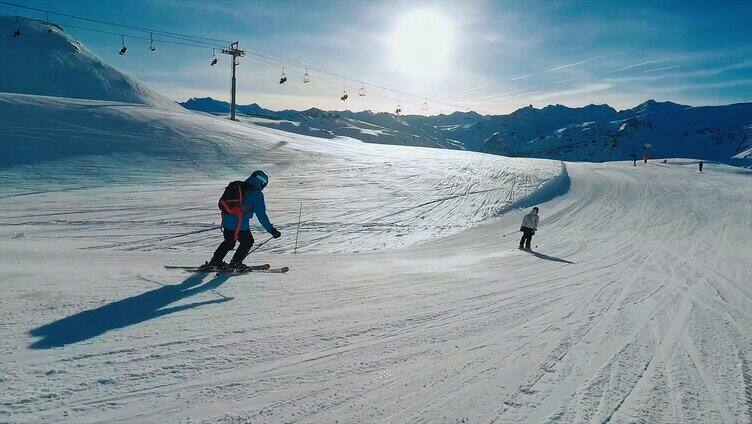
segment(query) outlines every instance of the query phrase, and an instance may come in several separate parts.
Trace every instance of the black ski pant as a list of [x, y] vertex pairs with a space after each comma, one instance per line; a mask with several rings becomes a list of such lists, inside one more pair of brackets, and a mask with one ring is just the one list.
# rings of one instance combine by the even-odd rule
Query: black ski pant
[[[254, 242], [250, 230], [239, 231], [238, 240], [240, 244], [233, 256], [230, 263], [236, 265], [241, 264], [248, 254]], [[234, 248], [236, 243], [234, 237], [235, 232], [232, 230], [223, 229], [224, 240], [217, 248], [211, 260], [211, 264], [217, 264], [222, 261], [223, 261], [228, 252]]]
[[531, 245], [532, 238], [534, 230], [530, 228], [524, 227], [522, 227], [521, 230], [523, 234], [520, 241], [520, 247], [524, 247], [525, 248], [530, 249]]

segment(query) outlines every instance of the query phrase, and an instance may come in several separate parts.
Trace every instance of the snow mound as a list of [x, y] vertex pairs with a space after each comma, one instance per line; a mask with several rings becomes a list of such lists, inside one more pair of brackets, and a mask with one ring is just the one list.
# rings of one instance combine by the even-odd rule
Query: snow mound
[[[46, 96], [115, 101], [126, 103], [132, 103], [176, 109], [181, 107], [174, 102], [147, 88], [137, 80], [121, 72], [104, 62], [75, 39], [64, 32], [62, 28], [39, 21], [21, 18], [19, 22], [20, 36], [4, 38], [0, 45], [0, 57], [4, 58], [0, 71], [0, 92], [42, 95]], [[0, 14], [0, 34], [11, 34], [16, 28], [16, 18]]]
[[[488, 221], [530, 199], [538, 190], [560, 194], [567, 188], [560, 177], [565, 170], [557, 161], [517, 159], [471, 152], [363, 143], [345, 136], [326, 140], [183, 110], [172, 110], [132, 104], [0, 93], [0, 157], [0, 204], [14, 205], [18, 197], [58, 191], [63, 193], [54, 203], [64, 202], [75, 208], [87, 199], [109, 197], [124, 190], [150, 191], [142, 186], [170, 187], [145, 197], [125, 200], [132, 208], [150, 210], [144, 218], [149, 226], [163, 234], [217, 226], [216, 199], [228, 181], [246, 177], [255, 169], [265, 169], [272, 177], [268, 191], [270, 213], [278, 229], [291, 235], [300, 205], [303, 201], [305, 222], [300, 235], [300, 251], [345, 252], [388, 249], [417, 243], [459, 232]], [[154, 248], [143, 237], [114, 237], [111, 244], [137, 250]], [[75, 222], [113, 232], [128, 222], [93, 219]], [[213, 238], [199, 238], [182, 242], [182, 248], [198, 251], [212, 250]], [[294, 250], [294, 238], [287, 237], [274, 248], [280, 252]], [[185, 205], [198, 209], [185, 221]], [[165, 202], [165, 192], [178, 203]]]

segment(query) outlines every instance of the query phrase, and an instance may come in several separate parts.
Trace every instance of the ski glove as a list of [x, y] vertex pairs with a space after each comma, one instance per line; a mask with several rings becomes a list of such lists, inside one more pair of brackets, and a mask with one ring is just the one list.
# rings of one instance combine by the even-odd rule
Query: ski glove
[[273, 228], [268, 232], [271, 234], [274, 239], [279, 238], [281, 235], [281, 233], [277, 230], [274, 228]]

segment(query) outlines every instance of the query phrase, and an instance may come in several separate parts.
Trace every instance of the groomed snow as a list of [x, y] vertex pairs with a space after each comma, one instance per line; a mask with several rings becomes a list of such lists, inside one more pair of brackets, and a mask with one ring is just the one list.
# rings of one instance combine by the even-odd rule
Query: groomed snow
[[[629, 164], [568, 164], [570, 192], [541, 205], [542, 220], [534, 255], [516, 250], [517, 232], [523, 211], [511, 211], [500, 219], [452, 236], [401, 249], [357, 254], [253, 254], [253, 260], [292, 267], [287, 275], [254, 274], [242, 276], [193, 275], [161, 269], [164, 264], [189, 264], [203, 260], [216, 235], [172, 249], [169, 242], [154, 250], [103, 247], [115, 233], [151, 232], [152, 214], [132, 200], [166, 197], [178, 207], [183, 193], [206, 188], [187, 185], [177, 193], [160, 185], [117, 188], [94, 205], [76, 196], [76, 192], [3, 198], [1, 257], [4, 294], [2, 298], [0, 412], [3, 421], [124, 422], [372, 422], [742, 422], [750, 420], [750, 354], [752, 246], [748, 231], [752, 216], [751, 173], [710, 163], [701, 176], [692, 162], [633, 166]], [[207, 206], [187, 202], [181, 213], [194, 220]]]
[[[129, 104], [20, 95], [0, 94], [0, 135], [9, 142], [0, 147], [5, 162], [0, 167], [1, 195], [5, 213], [17, 231], [33, 233], [51, 224], [61, 235], [74, 231], [96, 231], [99, 245], [132, 249], [212, 250], [218, 233], [206, 231], [195, 238], [182, 238], [156, 245], [154, 239], [218, 226], [217, 200], [228, 181], [247, 178], [254, 169], [265, 169], [273, 179], [266, 193], [273, 222], [288, 236], [271, 246], [275, 252], [294, 250], [294, 236], [301, 201], [303, 209], [299, 251], [350, 252], [398, 247], [460, 232], [500, 215], [504, 211], [534, 200], [540, 190], [553, 195], [565, 192], [568, 184], [563, 166], [557, 161], [513, 159], [476, 153], [408, 147], [373, 145], [346, 138], [324, 140], [186, 111], [165, 110]], [[26, 195], [30, 193], [47, 193], [39, 196]]]

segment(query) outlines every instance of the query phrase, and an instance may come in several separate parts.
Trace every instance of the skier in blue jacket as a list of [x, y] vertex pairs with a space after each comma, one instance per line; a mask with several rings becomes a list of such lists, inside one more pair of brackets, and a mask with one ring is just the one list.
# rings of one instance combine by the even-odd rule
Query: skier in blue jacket
[[[246, 266], [241, 264], [250, 251], [254, 241], [250, 229], [250, 221], [255, 213], [263, 228], [275, 238], [279, 238], [282, 234], [273, 227], [267, 215], [264, 197], [262, 192], [268, 183], [268, 176], [265, 172], [258, 170], [253, 172], [249, 178], [244, 181], [233, 181], [227, 187], [219, 202], [219, 207], [222, 212], [222, 224], [224, 240], [217, 248], [211, 260], [204, 265], [203, 269], [242, 269]], [[223, 261], [229, 251], [233, 249], [239, 240], [240, 244], [228, 265]]]

